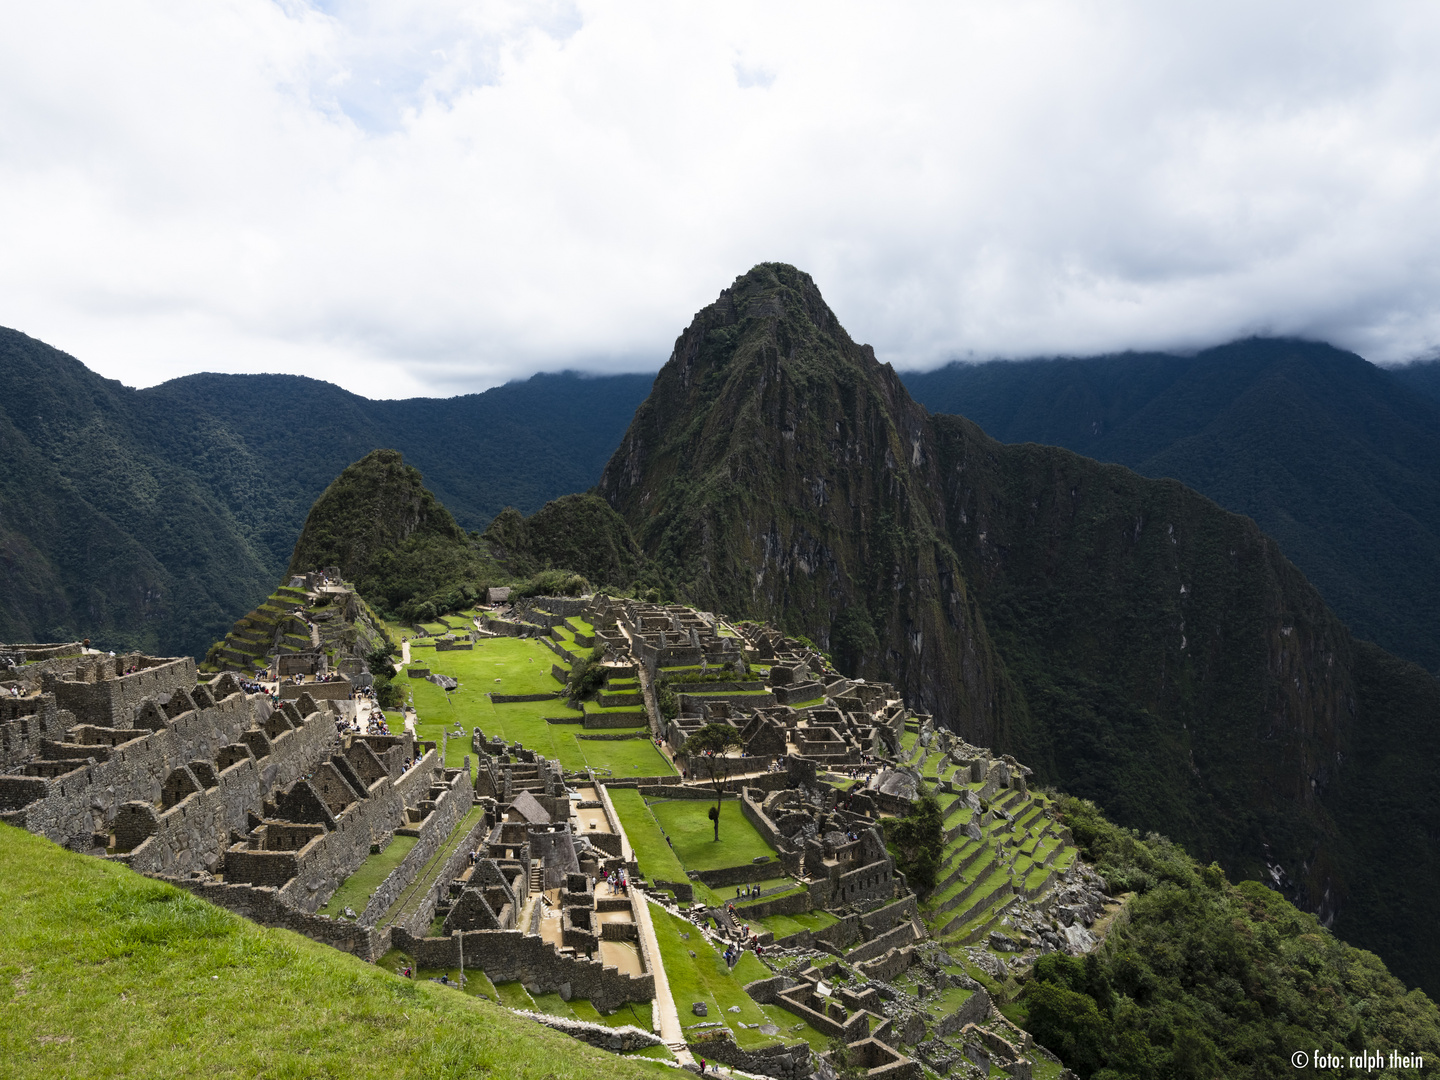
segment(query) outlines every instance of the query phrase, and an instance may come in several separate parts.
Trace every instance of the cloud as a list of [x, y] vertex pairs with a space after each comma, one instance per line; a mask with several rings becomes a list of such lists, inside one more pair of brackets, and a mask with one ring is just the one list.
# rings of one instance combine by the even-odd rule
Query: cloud
[[758, 260], [787, 260], [811, 272], [848, 329], [901, 368], [951, 359], [1205, 345], [1256, 332], [1327, 338], [1379, 361], [1399, 361], [1440, 347], [1440, 11], [1427, 4], [988, 2], [962, 4], [386, 3], [53, 3], [9, 12], [0, 68], [0, 321], [64, 348], [104, 374], [141, 386], [195, 370], [285, 370], [326, 378], [373, 397], [458, 393], [545, 369], [654, 370], [692, 314]]

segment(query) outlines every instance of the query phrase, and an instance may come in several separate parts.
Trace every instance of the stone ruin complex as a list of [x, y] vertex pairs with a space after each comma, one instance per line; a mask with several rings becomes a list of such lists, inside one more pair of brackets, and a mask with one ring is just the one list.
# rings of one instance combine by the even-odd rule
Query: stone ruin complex
[[[396, 948], [422, 968], [482, 970], [490, 980], [591, 1001], [601, 1012], [656, 999], [658, 957], [646, 905], [658, 903], [721, 947], [762, 947], [773, 975], [744, 987], [755, 1002], [783, 1010], [844, 1047], [847, 1064], [877, 1078], [988, 1074], [992, 1066], [1022, 1078], [1045, 1053], [1007, 1023], [952, 953], [1001, 982], [1013, 964], [1052, 949], [1083, 953], [1105, 898], [1027, 787], [1025, 767], [971, 746], [906, 708], [890, 685], [842, 678], [817, 651], [764, 625], [735, 623], [687, 608], [598, 598], [537, 598], [480, 612], [473, 640], [498, 635], [536, 637], [556, 654], [555, 675], [563, 679], [580, 648], [602, 648], [606, 714], [584, 714], [584, 726], [645, 726], [684, 770], [684, 739], [709, 722], [732, 725], [744, 750], [720, 786], [774, 853], [745, 865], [691, 873], [683, 882], [645, 878], [609, 792], [632, 787], [647, 799], [714, 799], [711, 782], [674, 775], [617, 779], [600, 770], [565, 774], [558, 762], [473, 728], [463, 769], [445, 768], [435, 742], [345, 731], [355, 708], [347, 676], [344, 697], [319, 696], [302, 680], [278, 704], [247, 679], [262, 654], [238, 653], [246, 669], [202, 677], [191, 659], [98, 655], [73, 644], [0, 647], [0, 819], [179, 886], [266, 925], [286, 927], [371, 961]], [[271, 675], [310, 675], [346, 661], [302, 612], [328, 588], [342, 635], [346, 608], [361, 604], [347, 588], [299, 578], [279, 610], [264, 665]], [[885, 847], [882, 823], [927, 790], [942, 799], [947, 857], [924, 910]], [[786, 1080], [834, 1072], [803, 1043], [742, 1051], [723, 1024], [700, 1017], [671, 1048]], [[359, 909], [329, 910], [331, 897], [368, 858], [402, 837], [413, 844]], [[658, 1034], [577, 1027], [572, 1034], [614, 1049], [657, 1044]], [[750, 922], [824, 912], [825, 925], [785, 935], [745, 933]], [[697, 903], [698, 886], [721, 893], [780, 878], [793, 884], [725, 904]], [[293, 618], [313, 629], [309, 650], [284, 645]], [[594, 632], [562, 639], [553, 629], [574, 615], [589, 620]], [[634, 887], [618, 894], [598, 882], [623, 871]], [[946, 993], [964, 1003], [935, 1012]]]

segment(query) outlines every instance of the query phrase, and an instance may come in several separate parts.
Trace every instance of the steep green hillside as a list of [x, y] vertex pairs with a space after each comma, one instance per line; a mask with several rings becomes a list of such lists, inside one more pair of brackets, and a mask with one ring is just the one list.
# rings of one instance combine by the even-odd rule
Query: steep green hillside
[[1380, 1075], [1380, 1068], [1349, 1067], [1351, 1057], [1365, 1053], [1388, 1061], [1391, 1051], [1423, 1056], [1425, 1068], [1393, 1069], [1382, 1075], [1403, 1077], [1428, 1075], [1440, 1057], [1440, 1008], [1419, 990], [1408, 992], [1374, 955], [1348, 946], [1258, 882], [1230, 885], [1216, 868], [1204, 869], [1159, 837], [1142, 841], [1104, 820], [1090, 804], [1064, 797], [1060, 816], [1108, 878], [1139, 886], [1102, 947], [1082, 960], [1055, 953], [1039, 958], [1017, 1007], [1005, 1010], [1083, 1077], [1126, 1078], [1221, 1077], [1288, 1077], [1300, 1074], [1292, 1054], [1337, 1056], [1345, 1066], [1325, 1069], [1326, 1075], [1356, 1077]]
[[0, 398], [0, 443], [5, 467], [0, 472], [0, 579], [0, 641], [50, 640], [89, 636], [99, 642], [165, 652], [187, 645], [203, 649], [236, 614], [254, 605], [275, 574], [265, 551], [252, 541], [224, 500], [185, 467], [156, 452], [150, 437], [153, 427], [135, 407], [135, 392], [91, 373], [76, 360], [13, 332], [0, 330], [0, 366], [5, 392]]
[[592, 484], [650, 383], [650, 376], [545, 375], [478, 394], [443, 400], [370, 401], [316, 380], [290, 376], [197, 375], [138, 391], [95, 375], [73, 358], [15, 331], [0, 329], [0, 456], [0, 641], [90, 638], [101, 644], [199, 656], [241, 613], [258, 605], [284, 570], [309, 506], [344, 467], [377, 447], [397, 447], [422, 469], [466, 529], [483, 529], [507, 504], [533, 514], [549, 500]]
[[545, 569], [567, 569], [580, 573], [596, 586], [628, 587], [640, 573], [644, 558], [625, 520], [600, 498], [589, 494], [577, 494], [554, 500], [526, 520], [515, 508], [507, 508], [494, 520], [483, 535], [495, 557], [516, 576], [526, 577]]
[[[685, 331], [603, 476], [599, 490], [630, 523], [647, 554], [697, 605], [774, 620], [823, 644], [856, 674], [895, 681], [908, 697], [974, 742], [1013, 752], [1048, 780], [1099, 802], [1123, 824], [1164, 832], [1240, 876], [1267, 876], [1362, 945], [1409, 942], [1385, 957], [1406, 978], [1435, 987], [1440, 955], [1425, 928], [1438, 912], [1433, 890], [1416, 891], [1408, 867], [1383, 860], [1364, 843], [1369, 829], [1440, 836], [1440, 815], [1419, 792], [1372, 799], [1387, 729], [1426, 733], [1410, 750], [1418, 768], [1435, 768], [1440, 714], [1409, 678], [1379, 697], [1368, 658], [1302, 575], [1255, 525], [1172, 480], [1153, 480], [1054, 447], [1002, 445], [959, 416], [932, 417], [912, 401], [894, 372], [848, 338], [806, 274], [766, 263], [738, 280]], [[1364, 902], [1360, 884], [1405, 904]]]
[[0, 939], [0, 998], [7, 1020], [0, 1032], [0, 1057], [7, 1078], [96, 1077], [419, 1077], [575, 1078], [656, 1076], [661, 1068], [644, 1061], [607, 1054], [481, 1000], [425, 981], [412, 982], [290, 932], [265, 929], [183, 892], [99, 859], [72, 853], [12, 826], [0, 825], [0, 898], [8, 930]]
[[906, 377], [906, 386], [931, 411], [964, 415], [1005, 443], [1036, 442], [1062, 446], [1099, 460], [1123, 464], [1145, 475], [1175, 477], [1230, 510], [1248, 515], [1273, 537], [1353, 630], [1385, 648], [1440, 673], [1440, 576], [1433, 571], [1440, 562], [1440, 401], [1424, 396], [1424, 374], [1436, 364], [1386, 370], [1319, 342], [1255, 339], [1183, 356], [1136, 354], [1077, 359], [958, 365]]
[[378, 449], [347, 468], [326, 488], [309, 512], [286, 574], [298, 574], [337, 566], [343, 579], [353, 583], [359, 593], [383, 612], [394, 612], [407, 619], [434, 617], [416, 610], [435, 594], [469, 590], [462, 600], [472, 601], [486, 586], [508, 576], [489, 558], [482, 543], [467, 536], [433, 494], [424, 487], [419, 470], [404, 464], [399, 451]]

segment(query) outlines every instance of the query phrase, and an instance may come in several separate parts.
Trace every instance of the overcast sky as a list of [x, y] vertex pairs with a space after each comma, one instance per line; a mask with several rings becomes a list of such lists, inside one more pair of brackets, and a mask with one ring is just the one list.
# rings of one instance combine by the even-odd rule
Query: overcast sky
[[1440, 331], [1440, 4], [1229, 2], [726, 3], [479, 3], [48, 0], [6, 4], [0, 47], [0, 323], [29, 333], [134, 386], [200, 370], [304, 372], [370, 396], [453, 395], [546, 370], [655, 371], [694, 312], [757, 261], [786, 260], [810, 272], [850, 333], [902, 369], [956, 359], [1203, 346], [1258, 332], [1324, 338], [1386, 363], [1433, 353]]

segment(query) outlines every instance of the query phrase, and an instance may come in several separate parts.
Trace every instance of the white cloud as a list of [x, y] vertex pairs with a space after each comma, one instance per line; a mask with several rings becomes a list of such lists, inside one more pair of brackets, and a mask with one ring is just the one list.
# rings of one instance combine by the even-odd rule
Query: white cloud
[[899, 366], [924, 366], [956, 357], [1205, 345], [1256, 331], [1323, 337], [1387, 362], [1440, 346], [1440, 10], [1426, 4], [994, 2], [960, 4], [390, 3], [53, 3], [11, 7], [0, 56], [0, 322], [57, 344], [103, 373], [140, 386], [195, 370], [289, 370], [328, 379], [372, 396], [458, 393], [544, 369], [653, 370], [691, 314], [754, 262], [777, 258], [809, 269], [849, 330]]

